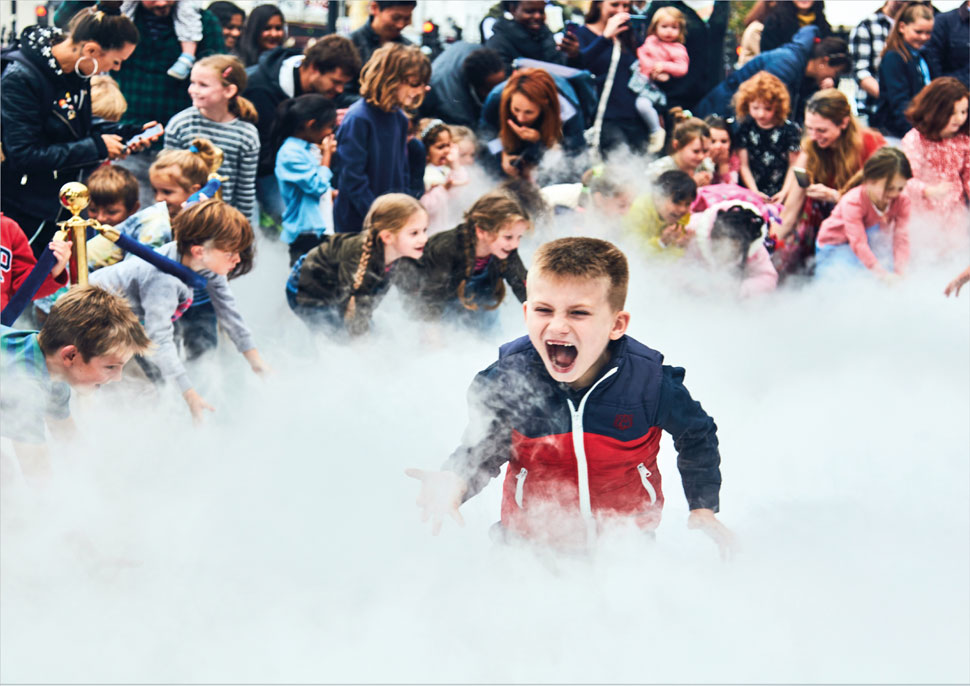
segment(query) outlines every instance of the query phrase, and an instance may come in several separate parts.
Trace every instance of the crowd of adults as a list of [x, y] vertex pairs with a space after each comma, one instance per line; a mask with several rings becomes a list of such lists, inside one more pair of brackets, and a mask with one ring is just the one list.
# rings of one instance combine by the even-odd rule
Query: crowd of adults
[[[497, 178], [518, 177], [526, 184], [585, 183], [595, 162], [627, 149], [649, 164], [650, 123], [638, 112], [638, 93], [631, 86], [644, 36], [635, 34], [634, 26], [652, 26], [660, 10], [676, 10], [689, 63], [684, 74], [653, 79], [667, 153], [700, 187], [715, 181], [745, 185], [746, 177], [730, 176], [739, 92], [750, 78], [768, 72], [784, 85], [787, 117], [802, 130], [796, 150], [778, 152], [787, 170], [781, 191], [761, 195], [781, 208], [773, 232], [781, 245], [797, 234], [796, 246], [779, 247], [778, 269], [814, 250], [814, 232], [799, 231], [807, 222], [817, 228], [839, 200], [848, 181], [880, 146], [901, 140], [913, 126], [910, 104], [932, 82], [945, 78], [968, 85], [968, 4], [940, 14], [929, 3], [888, 2], [853, 28], [846, 42], [832, 33], [823, 2], [758, 2], [747, 16], [737, 64], [726, 64], [724, 41], [732, 8], [728, 2], [602, 0], [591, 3], [586, 13], [555, 32], [546, 24], [544, 0], [499, 2], [480, 25], [481, 43], [450, 43], [431, 65], [427, 92], [413, 118], [409, 155], [412, 176], [424, 177], [425, 158], [416, 121], [423, 117], [471, 129], [477, 134], [476, 160]], [[175, 0], [143, 0], [129, 12], [117, 12], [120, 2], [68, 0], [54, 14], [55, 27], [25, 28], [15, 54], [5, 54], [2, 96], [2, 211], [22, 226], [37, 253], [47, 245], [61, 212], [56, 191], [67, 180], [79, 180], [108, 159], [129, 169], [139, 181], [143, 208], [156, 200], [148, 172], [162, 145], [160, 140], [125, 145], [136, 133], [157, 122], [162, 124], [192, 105], [188, 81], [172, 78], [167, 71], [184, 51], [177, 32]], [[197, 42], [196, 59], [224, 52], [238, 57], [247, 68], [242, 95], [255, 106], [260, 144], [256, 190], [264, 223], [284, 214], [270, 138], [281, 102], [313, 92], [334, 102], [338, 122], [360, 95], [361, 71], [378, 49], [390, 43], [411, 44], [402, 32], [410, 25], [416, 2], [370, 2], [368, 22], [347, 36], [329, 35], [301, 50], [287, 46], [285, 18], [277, 5], [260, 5], [247, 14], [231, 2], [219, 0], [201, 12], [202, 38]], [[92, 114], [91, 76], [113, 71], [127, 108], [118, 122]], [[678, 150], [677, 125], [691, 116], [708, 124]], [[726, 131], [728, 146], [720, 157], [726, 171], [713, 173], [712, 131]], [[957, 176], [951, 197], [965, 208], [970, 192], [970, 180]], [[837, 87], [842, 78], [855, 80], [858, 90], [854, 107]], [[553, 149], [576, 161], [547, 169], [542, 160]], [[91, 4], [107, 17], [71, 21]], [[809, 184], [797, 183], [790, 167], [807, 170]], [[686, 145], [693, 145], [702, 164], [684, 158]], [[340, 162], [334, 165], [333, 188], [341, 192]], [[409, 190], [419, 198], [424, 192], [420, 179]]]

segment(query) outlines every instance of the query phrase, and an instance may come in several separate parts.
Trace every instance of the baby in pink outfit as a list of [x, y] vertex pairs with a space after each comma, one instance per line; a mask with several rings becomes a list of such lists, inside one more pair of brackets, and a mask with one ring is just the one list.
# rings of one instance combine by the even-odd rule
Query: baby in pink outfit
[[638, 94], [636, 105], [638, 112], [645, 122], [650, 132], [648, 152], [655, 153], [662, 149], [665, 137], [655, 106], [666, 106], [666, 96], [655, 84], [667, 81], [672, 77], [684, 77], [688, 71], [689, 59], [685, 45], [686, 23], [684, 15], [673, 7], [662, 7], [656, 11], [649, 26], [647, 38], [637, 52], [638, 62], [631, 65], [633, 73], [627, 86]]

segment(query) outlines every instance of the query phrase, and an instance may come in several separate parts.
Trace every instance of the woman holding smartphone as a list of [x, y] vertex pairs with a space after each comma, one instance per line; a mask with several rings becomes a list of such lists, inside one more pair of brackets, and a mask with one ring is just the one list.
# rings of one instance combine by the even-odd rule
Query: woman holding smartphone
[[[782, 201], [784, 208], [781, 225], [776, 238], [778, 245], [773, 259], [780, 274], [805, 273], [810, 270], [817, 231], [823, 220], [827, 218], [841, 197], [841, 190], [875, 151], [887, 143], [882, 135], [876, 131], [860, 126], [852, 113], [850, 104], [846, 96], [836, 89], [824, 89], [813, 95], [806, 106], [804, 133], [800, 152], [791, 168], [789, 178], [784, 187]], [[805, 171], [796, 174], [796, 169]]]
[[638, 61], [636, 51], [639, 46], [630, 25], [630, 0], [600, 0], [592, 2], [584, 26], [571, 25], [563, 39], [562, 49], [570, 56], [574, 55], [579, 66], [590, 71], [595, 76], [599, 93], [602, 97], [612, 58], [614, 42], [618, 43], [620, 52], [613, 82], [609, 92], [601, 133], [600, 146], [603, 151], [607, 152], [625, 143], [635, 152], [645, 152], [649, 133], [646, 125], [636, 110], [636, 94], [627, 87], [632, 65]]

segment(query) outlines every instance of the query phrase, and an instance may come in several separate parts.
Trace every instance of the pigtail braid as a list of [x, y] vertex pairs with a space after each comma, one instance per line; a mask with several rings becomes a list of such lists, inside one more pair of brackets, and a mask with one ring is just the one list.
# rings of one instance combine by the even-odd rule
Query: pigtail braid
[[356, 294], [363, 284], [372, 254], [375, 240], [376, 232], [370, 228], [364, 241], [361, 254], [351, 287], [351, 296], [348, 302], [344, 317], [344, 322], [349, 327], [355, 317], [356, 309]]
[[462, 305], [467, 309], [472, 310], [477, 310], [479, 306], [470, 299], [466, 299], [465, 294], [465, 289], [468, 278], [472, 275], [476, 259], [475, 255], [476, 239], [476, 235], [474, 222], [467, 219], [461, 230], [460, 235], [464, 242], [465, 255], [466, 261], [464, 278], [462, 279], [457, 288], [457, 296]]

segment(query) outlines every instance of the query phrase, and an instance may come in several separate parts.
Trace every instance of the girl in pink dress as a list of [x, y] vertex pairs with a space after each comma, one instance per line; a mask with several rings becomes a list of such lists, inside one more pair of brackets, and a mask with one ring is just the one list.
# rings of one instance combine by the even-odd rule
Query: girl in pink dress
[[905, 115], [915, 126], [902, 138], [901, 147], [912, 165], [913, 177], [907, 184], [906, 191], [913, 203], [913, 212], [934, 214], [933, 225], [945, 227], [949, 231], [967, 232], [967, 209], [970, 198], [970, 133], [968, 129], [968, 88], [954, 77], [943, 77], [934, 80], [916, 95]]

